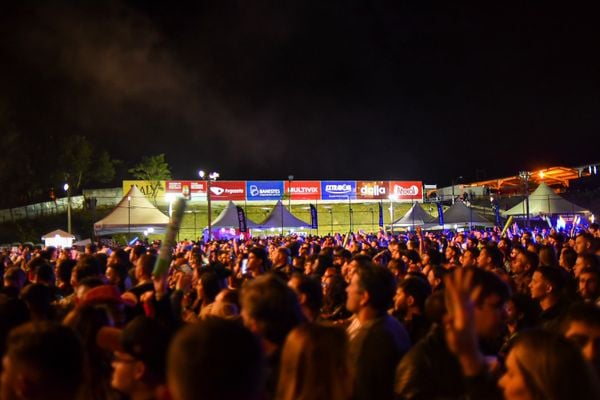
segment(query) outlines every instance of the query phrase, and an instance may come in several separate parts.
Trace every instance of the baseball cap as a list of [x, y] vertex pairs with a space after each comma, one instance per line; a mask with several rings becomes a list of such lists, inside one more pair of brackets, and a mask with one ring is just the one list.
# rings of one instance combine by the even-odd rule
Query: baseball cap
[[167, 350], [171, 336], [171, 332], [163, 325], [155, 319], [144, 316], [138, 316], [132, 320], [122, 329], [106, 326], [101, 328], [98, 333], [96, 338], [98, 346], [104, 349], [112, 352], [117, 351], [127, 354], [144, 363], [149, 370], [157, 376], [164, 379], [166, 367], [166, 358]]

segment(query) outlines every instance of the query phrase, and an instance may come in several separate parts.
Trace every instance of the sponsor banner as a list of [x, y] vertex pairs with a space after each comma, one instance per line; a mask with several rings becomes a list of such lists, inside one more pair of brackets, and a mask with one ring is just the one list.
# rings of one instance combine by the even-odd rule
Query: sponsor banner
[[389, 193], [389, 183], [382, 181], [357, 181], [356, 193], [357, 199], [388, 199]]
[[247, 198], [249, 201], [266, 200], [282, 200], [284, 193], [284, 187], [282, 181], [246, 181], [246, 188]]
[[141, 192], [149, 199], [152, 200], [158, 199], [162, 200], [164, 198], [166, 185], [166, 181], [156, 181], [134, 180], [123, 180], [123, 196], [130, 190], [131, 186], [136, 185]]
[[321, 186], [320, 181], [284, 181], [284, 186], [285, 194], [291, 196], [291, 200], [321, 200]]
[[352, 200], [356, 199], [356, 181], [321, 181], [321, 191], [323, 200], [339, 200], [341, 199], [348, 200], [348, 199]]
[[244, 181], [213, 181], [210, 185], [210, 195], [212, 201], [226, 201], [230, 200], [235, 201], [241, 201], [245, 200], [246, 196], [246, 186]]
[[207, 185], [206, 181], [166, 181], [166, 193], [178, 194], [188, 199], [195, 198], [199, 198], [206, 199], [206, 193]]
[[410, 201], [414, 200], [418, 201], [422, 201], [423, 197], [423, 187], [422, 182], [416, 181], [389, 181], [389, 194], [394, 197], [394, 201], [401, 201], [406, 200]]

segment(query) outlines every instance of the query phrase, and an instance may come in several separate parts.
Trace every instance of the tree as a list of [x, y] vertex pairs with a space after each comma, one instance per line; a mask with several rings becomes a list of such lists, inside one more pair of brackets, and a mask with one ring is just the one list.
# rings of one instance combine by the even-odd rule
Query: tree
[[65, 179], [69, 184], [73, 192], [78, 191], [83, 185], [91, 183], [106, 183], [112, 181], [115, 175], [115, 167], [120, 161], [111, 159], [108, 153], [104, 150], [94, 154], [93, 145], [83, 136], [76, 135], [66, 137], [62, 142], [61, 150], [57, 169], [54, 174], [54, 181], [58, 183]]
[[170, 168], [165, 159], [165, 154], [160, 154], [154, 156], [144, 157], [141, 162], [128, 171], [137, 179], [149, 181], [153, 188], [153, 200], [155, 204], [158, 191], [161, 187], [161, 180], [171, 180], [171, 175]]

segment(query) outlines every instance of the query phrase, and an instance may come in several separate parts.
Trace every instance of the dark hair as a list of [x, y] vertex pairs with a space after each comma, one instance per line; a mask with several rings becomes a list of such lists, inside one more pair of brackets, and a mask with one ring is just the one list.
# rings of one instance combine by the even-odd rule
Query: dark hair
[[[396, 288], [396, 283], [393, 274], [387, 268], [368, 262], [361, 261], [358, 265], [356, 271], [359, 277], [360, 287], [369, 294], [369, 303], [378, 313], [385, 313], [392, 303]], [[357, 256], [352, 260], [357, 262]]]
[[306, 295], [306, 306], [311, 310], [317, 313], [319, 312], [323, 304], [323, 293], [320, 281], [318, 281], [300, 273], [294, 273], [291, 277], [299, 279], [299, 283], [297, 289], [300, 293]]
[[57, 277], [60, 281], [64, 282], [69, 283], [73, 268], [76, 264], [76, 261], [71, 259], [65, 259], [58, 263], [57, 268]]
[[141, 263], [141, 267], [142, 275], [145, 277], [150, 277], [152, 273], [156, 260], [157, 256], [152, 254], [143, 254], [139, 259], [137, 262]]
[[270, 265], [268, 257], [266, 250], [262, 247], [258, 246], [255, 246], [248, 250], [248, 254], [252, 254], [258, 259], [262, 260], [263, 268], [263, 269], [268, 270], [270, 267]]
[[591, 326], [600, 327], [600, 308], [592, 302], [579, 302], [570, 306], [564, 316], [562, 322], [562, 333], [564, 334], [569, 328], [572, 322], [581, 322]]
[[220, 281], [217, 274], [212, 271], [207, 271], [200, 274], [199, 278], [202, 283], [203, 292], [205, 297], [204, 301], [212, 303], [221, 290]]
[[511, 292], [509, 287], [497, 274], [480, 268], [474, 267], [476, 268], [470, 268], [473, 272], [473, 283], [474, 287], [480, 286], [481, 290], [477, 303], [481, 304], [485, 299], [494, 294], [499, 296], [504, 303], [509, 299]]
[[489, 246], [483, 247], [481, 251], [485, 250], [490, 258], [492, 263], [494, 267], [498, 268], [502, 268], [503, 266], [504, 255], [503, 254], [497, 247], [492, 245], [487, 245]]
[[217, 318], [208, 318], [198, 323], [186, 326], [175, 336], [169, 348], [167, 374], [170, 382], [176, 386], [182, 400], [195, 400], [200, 392], [204, 400], [231, 400], [242, 399], [255, 400], [260, 398], [265, 372], [265, 360], [261, 345], [257, 337], [241, 324], [228, 320]]
[[398, 287], [402, 289], [406, 296], [411, 296], [415, 301], [415, 305], [422, 311], [424, 310], [425, 304], [426, 299], [430, 296], [432, 291], [430, 285], [427, 280], [417, 276], [409, 276], [400, 283]]
[[59, 398], [62, 393], [64, 398], [73, 397], [79, 389], [83, 378], [83, 351], [81, 343], [78, 337], [70, 328], [55, 323], [41, 322], [39, 323], [29, 323], [16, 328], [10, 333], [7, 343], [7, 356], [16, 363], [24, 364], [28, 371], [35, 374], [37, 379], [33, 382], [38, 386], [37, 390], [42, 391], [50, 397]]
[[564, 261], [569, 269], [570, 270], [572, 270], [576, 262], [577, 258], [577, 254], [575, 250], [573, 248], [569, 247], [564, 247], [561, 253], [562, 257], [563, 255]]
[[271, 342], [280, 345], [283, 343], [289, 331], [298, 324], [304, 321], [304, 317], [301, 310], [296, 294], [285, 282], [276, 276], [271, 274], [267, 274], [250, 281], [242, 288], [241, 297], [242, 308], [249, 317], [256, 321], [261, 335]]
[[538, 272], [542, 275], [543, 279], [550, 283], [552, 287], [552, 291], [554, 294], [561, 295], [568, 282], [568, 278], [565, 271], [558, 267], [542, 266], [537, 268], [536, 272]]

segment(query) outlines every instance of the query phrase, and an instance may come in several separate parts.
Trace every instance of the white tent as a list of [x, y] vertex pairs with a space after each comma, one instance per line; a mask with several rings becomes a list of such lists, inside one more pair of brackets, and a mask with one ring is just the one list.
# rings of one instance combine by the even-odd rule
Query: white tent
[[[549, 186], [542, 182], [535, 191], [530, 194], [529, 199], [529, 214], [533, 216], [557, 214], [582, 214], [589, 213], [589, 211], [566, 200], [554, 192]], [[523, 201], [503, 213], [506, 216], [517, 216], [521, 215], [525, 216], [527, 213], [525, 199]]]
[[107, 235], [116, 233], [135, 232], [140, 232], [152, 229], [156, 233], [164, 233], [169, 222], [169, 218], [156, 208], [134, 184], [110, 214], [94, 224], [94, 230], [97, 235]]
[[52, 246], [56, 247], [65, 248], [71, 247], [74, 240], [75, 236], [69, 233], [59, 229], [46, 234], [41, 238], [44, 242], [46, 246]]

